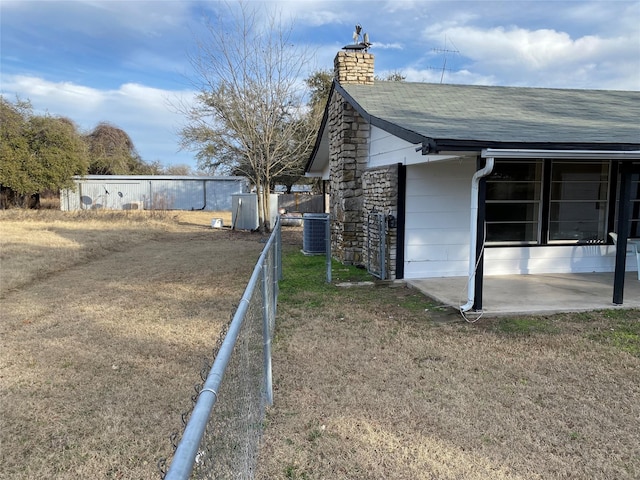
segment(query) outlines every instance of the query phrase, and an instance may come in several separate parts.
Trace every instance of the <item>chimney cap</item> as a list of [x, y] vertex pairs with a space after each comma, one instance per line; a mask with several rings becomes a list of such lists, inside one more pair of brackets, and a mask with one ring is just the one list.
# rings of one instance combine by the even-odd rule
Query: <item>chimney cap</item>
[[343, 50], [362, 51], [367, 51], [370, 46], [370, 44], [368, 45], [364, 43], [359, 43], [357, 44], [353, 44], [347, 45], [343, 47], [342, 46]]

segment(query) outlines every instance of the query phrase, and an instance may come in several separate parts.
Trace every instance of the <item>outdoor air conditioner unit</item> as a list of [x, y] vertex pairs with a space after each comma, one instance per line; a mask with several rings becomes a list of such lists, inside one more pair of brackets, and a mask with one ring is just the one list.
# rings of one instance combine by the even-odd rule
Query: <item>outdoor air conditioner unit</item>
[[303, 216], [303, 254], [325, 254], [327, 250], [326, 248], [327, 236], [327, 223], [329, 220], [329, 214], [311, 213], [305, 213]]

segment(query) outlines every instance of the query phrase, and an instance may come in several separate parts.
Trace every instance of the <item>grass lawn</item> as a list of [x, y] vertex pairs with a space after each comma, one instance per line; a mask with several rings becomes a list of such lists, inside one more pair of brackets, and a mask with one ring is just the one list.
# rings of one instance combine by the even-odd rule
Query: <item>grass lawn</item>
[[181, 414], [190, 410], [194, 384], [200, 382], [199, 373], [205, 359], [211, 360], [211, 350], [243, 291], [263, 245], [259, 235], [210, 228], [211, 212], [192, 214], [125, 214], [121, 212], [84, 213], [0, 211], [0, 299], [2, 306], [0, 313], [0, 478], [15, 479], [159, 479], [158, 459], [172, 455], [171, 434], [182, 431]]
[[[274, 350], [274, 406], [268, 410], [257, 479], [534, 479], [538, 478], [631, 479], [640, 477], [640, 311], [608, 311], [544, 317], [484, 318], [472, 326], [448, 311], [439, 310], [421, 294], [402, 285], [340, 287], [336, 284], [370, 279], [363, 271], [334, 264], [332, 285], [324, 283], [324, 258], [302, 256], [300, 229], [285, 229], [286, 246]], [[170, 434], [181, 430], [181, 414], [191, 408], [191, 397], [202, 366], [241, 295], [263, 245], [261, 235], [210, 228], [210, 218], [224, 216], [214, 212], [188, 212], [159, 215], [0, 211], [0, 419], [0, 479], [87, 478], [158, 479], [157, 459], [171, 456]]]
[[[259, 465], [258, 479], [540, 479], [563, 478], [597, 479], [634, 479], [640, 477], [640, 314], [637, 310], [593, 312], [542, 317], [486, 318], [469, 325], [456, 314], [438, 309], [418, 292], [400, 285], [385, 285], [342, 288], [324, 283], [324, 257], [306, 257], [292, 248], [285, 257], [274, 352], [274, 405], [269, 411]], [[334, 266], [334, 281], [366, 279], [362, 271]]]

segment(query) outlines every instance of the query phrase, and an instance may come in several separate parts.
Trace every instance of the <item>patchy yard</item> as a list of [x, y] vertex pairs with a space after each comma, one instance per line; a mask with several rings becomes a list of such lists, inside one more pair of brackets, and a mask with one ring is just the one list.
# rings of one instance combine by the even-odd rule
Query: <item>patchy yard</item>
[[80, 478], [159, 479], [156, 461], [173, 453], [169, 435], [182, 429], [181, 414], [191, 409], [191, 398], [204, 358], [209, 358], [223, 322], [227, 322], [242, 292], [263, 246], [259, 235], [210, 229], [211, 214], [161, 218], [113, 214], [96, 215], [53, 212], [6, 212], [0, 212], [1, 249], [0, 378], [0, 478], [23, 479], [76, 479]]
[[[274, 405], [269, 412], [258, 477], [262, 479], [501, 479], [599, 478], [634, 479], [640, 476], [640, 312], [634, 310], [523, 318], [483, 319], [471, 326], [454, 314], [438, 311], [420, 294], [408, 288], [383, 286], [342, 289], [323, 285], [323, 259], [295, 255], [286, 259], [274, 354]], [[287, 266], [305, 273], [287, 277]]]
[[[300, 230], [289, 230], [274, 350], [274, 406], [269, 409], [257, 477], [261, 479], [546, 479], [550, 478], [625, 479], [640, 478], [640, 312], [631, 310], [526, 318], [483, 319], [471, 326], [454, 314], [437, 309], [416, 291], [400, 286], [338, 288], [324, 283], [324, 258], [300, 255]], [[0, 416], [4, 422], [0, 434], [0, 478], [94, 478], [157, 479], [156, 461], [171, 454], [170, 434], [181, 429], [180, 413], [188, 410], [199, 370], [240, 297], [263, 244], [259, 235], [210, 229], [211, 213], [165, 218], [147, 218], [29, 213], [29, 218], [0, 211], [0, 301]], [[335, 281], [357, 281], [367, 277], [363, 271], [335, 266]]]

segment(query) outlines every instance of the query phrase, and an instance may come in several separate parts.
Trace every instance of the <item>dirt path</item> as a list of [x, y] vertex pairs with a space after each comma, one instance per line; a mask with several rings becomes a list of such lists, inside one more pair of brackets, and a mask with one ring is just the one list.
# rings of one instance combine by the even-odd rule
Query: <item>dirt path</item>
[[5, 295], [0, 316], [0, 416], [4, 424], [0, 432], [0, 478], [29, 479], [125, 478], [130, 479], [158, 479], [156, 460], [171, 453], [170, 434], [181, 429], [181, 413], [190, 409], [191, 397], [204, 358], [208, 357], [222, 325], [231, 315], [263, 246], [257, 235], [207, 229], [187, 225], [176, 231], [154, 236], [152, 240], [69, 268]]

